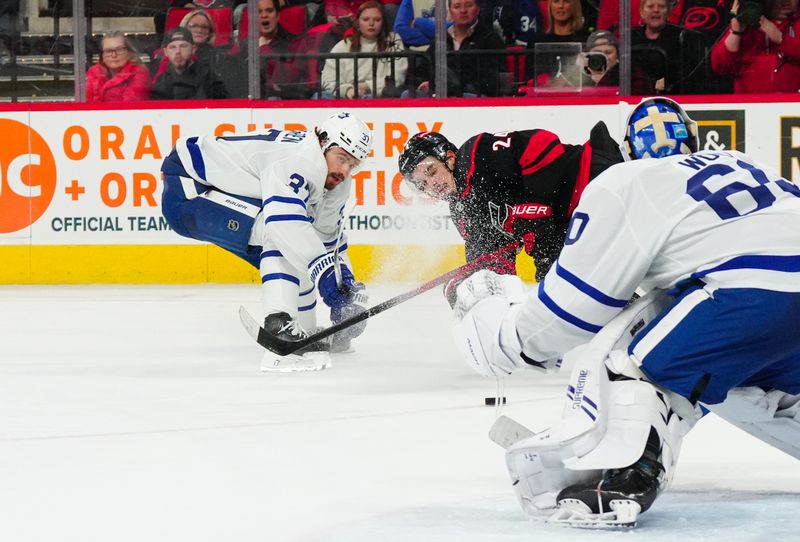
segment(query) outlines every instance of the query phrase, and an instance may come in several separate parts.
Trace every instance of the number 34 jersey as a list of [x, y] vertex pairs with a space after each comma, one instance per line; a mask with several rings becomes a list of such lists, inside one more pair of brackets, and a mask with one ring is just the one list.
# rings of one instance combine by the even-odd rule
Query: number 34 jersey
[[588, 340], [620, 311], [640, 285], [644, 290], [677, 288], [699, 280], [715, 288], [754, 288], [786, 292], [800, 292], [800, 188], [765, 166], [736, 151], [702, 152], [696, 154], [634, 161], [612, 166], [590, 183], [574, 212], [560, 257], [516, 317], [523, 340], [546, 335], [547, 351], [532, 353], [542, 360], [562, 353]]

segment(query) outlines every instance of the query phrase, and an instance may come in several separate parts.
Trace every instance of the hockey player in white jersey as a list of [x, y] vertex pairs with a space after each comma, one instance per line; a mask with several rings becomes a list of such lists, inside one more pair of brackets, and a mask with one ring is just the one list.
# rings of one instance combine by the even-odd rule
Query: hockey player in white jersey
[[[762, 439], [800, 459], [800, 213], [800, 189], [768, 167], [736, 151], [697, 151], [696, 125], [677, 103], [661, 97], [643, 100], [629, 116], [626, 138], [633, 160], [612, 166], [588, 185], [572, 217], [563, 251], [543, 280], [530, 294], [518, 278], [481, 271], [457, 287], [455, 337], [467, 362], [481, 374], [501, 376], [520, 370], [554, 366], [559, 358], [575, 365], [566, 395], [562, 423], [543, 433], [506, 440], [508, 469], [522, 507], [531, 514], [556, 510], [549, 519], [577, 526], [631, 526], [670, 483], [683, 437], [707, 406]], [[637, 287], [649, 294], [629, 305]]]
[[[299, 340], [315, 330], [317, 292], [330, 310], [334, 323], [361, 311], [367, 300], [364, 285], [356, 281], [349, 265], [346, 236], [340, 234], [345, 205], [351, 192], [351, 174], [358, 169], [371, 153], [372, 137], [367, 125], [348, 112], [331, 115], [313, 131], [284, 131], [275, 129], [239, 136], [198, 136], [179, 139], [162, 166], [164, 182], [162, 211], [173, 230], [184, 236], [213, 243], [235, 254], [260, 270], [262, 282], [262, 303], [265, 315], [264, 329], [284, 339]], [[320, 369], [329, 365], [329, 344], [317, 343], [304, 352], [283, 357], [266, 352], [260, 368], [265, 371], [309, 370]], [[335, 349], [346, 350], [351, 340], [364, 331], [363, 325], [350, 327], [332, 340]]]

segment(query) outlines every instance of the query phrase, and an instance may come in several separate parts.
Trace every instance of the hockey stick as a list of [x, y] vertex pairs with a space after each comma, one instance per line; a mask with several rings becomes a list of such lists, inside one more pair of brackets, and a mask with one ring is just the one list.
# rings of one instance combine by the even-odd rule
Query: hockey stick
[[515, 249], [519, 246], [519, 242], [513, 242], [475, 261], [461, 266], [435, 278], [423, 284], [412, 290], [385, 301], [336, 324], [310, 335], [304, 339], [296, 341], [283, 340], [267, 332], [262, 326], [255, 330], [256, 322], [244, 307], [240, 307], [240, 317], [243, 323], [250, 333], [262, 347], [282, 356], [293, 353], [351, 326], [361, 322], [450, 280], [462, 273], [481, 267], [487, 258], [501, 255]]
[[334, 269], [336, 285], [339, 290], [342, 286], [342, 280], [341, 262], [339, 257], [341, 241], [344, 232], [345, 218], [350, 215], [355, 206], [355, 200], [349, 208], [347, 213], [342, 212], [341, 218], [341, 222], [339, 226], [335, 249], [334, 250]]

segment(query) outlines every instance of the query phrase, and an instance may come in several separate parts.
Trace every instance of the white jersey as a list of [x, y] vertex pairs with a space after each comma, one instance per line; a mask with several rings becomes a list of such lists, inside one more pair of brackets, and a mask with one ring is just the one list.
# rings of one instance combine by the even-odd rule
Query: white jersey
[[231, 194], [259, 199], [262, 205], [266, 236], [295, 269], [307, 272], [309, 264], [335, 245], [341, 215], [350, 193], [352, 179], [348, 178], [331, 190], [324, 189], [328, 169], [321, 147], [313, 132], [270, 130], [265, 132], [223, 137], [205, 136], [178, 139], [176, 143], [177, 153], [186, 171], [197, 181]]
[[624, 163], [611, 167], [589, 184], [575, 210], [563, 249], [557, 261], [517, 314], [514, 321], [525, 355], [535, 360], [552, 359], [583, 343], [619, 313], [639, 286], [646, 290], [669, 289], [686, 281], [699, 280], [719, 288], [753, 288], [800, 293], [800, 189], [772, 170], [735, 151], [705, 152]]

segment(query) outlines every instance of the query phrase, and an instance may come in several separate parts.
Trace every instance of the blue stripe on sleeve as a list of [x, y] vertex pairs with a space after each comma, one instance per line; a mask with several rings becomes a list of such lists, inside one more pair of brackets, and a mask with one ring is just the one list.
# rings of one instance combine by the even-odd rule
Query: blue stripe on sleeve
[[713, 268], [697, 272], [691, 275], [694, 278], [701, 278], [713, 272], [741, 269], [755, 269], [788, 272], [800, 272], [800, 255], [783, 256], [773, 255], [746, 255], [733, 258]]
[[537, 293], [538, 297], [547, 308], [557, 316], [567, 322], [581, 329], [594, 333], [599, 332], [603, 327], [582, 320], [566, 311], [557, 305], [544, 291], [544, 281], [542, 281], [539, 286]]
[[308, 311], [314, 309], [317, 303], [316, 299], [309, 305], [298, 307], [298, 311], [302, 312], [303, 311]]
[[284, 273], [270, 273], [262, 276], [262, 284], [268, 281], [279, 280], [285, 280], [293, 283], [299, 286], [300, 282], [298, 278], [292, 275]]
[[312, 222], [310, 218], [304, 215], [288, 215], [282, 214], [280, 215], [273, 215], [267, 216], [265, 220], [265, 224], [272, 222], [293, 221]]
[[600, 303], [611, 307], [620, 308], [625, 307], [629, 301], [625, 300], [620, 300], [607, 295], [590, 285], [562, 267], [558, 261], [556, 263], [556, 274], [583, 293]]
[[312, 287], [307, 290], [308, 291], [301, 292], [297, 295], [300, 296], [304, 296], [309, 294], [313, 292], [315, 288], [312, 284]]
[[266, 207], [266, 205], [273, 202], [286, 203], [298, 205], [305, 209], [306, 209], [306, 202], [298, 198], [279, 196], [276, 195], [266, 199], [262, 204], [262, 208]]
[[187, 139], [186, 143], [192, 162], [192, 166], [201, 180], [206, 180], [206, 174], [204, 162], [201, 152], [197, 143], [198, 137], [192, 137]]
[[329, 253], [323, 253], [315, 258], [308, 264], [308, 268], [311, 269], [315, 264], [317, 262], [328, 254]]
[[271, 250], [269, 251], [265, 251], [261, 253], [261, 258], [262, 260], [266, 258], [277, 257], [283, 257], [282, 253], [280, 251], [276, 250]]

